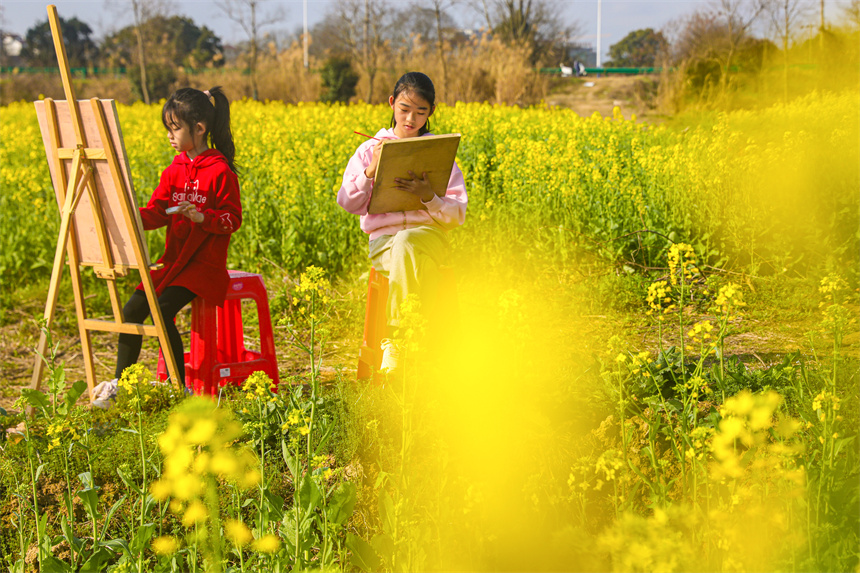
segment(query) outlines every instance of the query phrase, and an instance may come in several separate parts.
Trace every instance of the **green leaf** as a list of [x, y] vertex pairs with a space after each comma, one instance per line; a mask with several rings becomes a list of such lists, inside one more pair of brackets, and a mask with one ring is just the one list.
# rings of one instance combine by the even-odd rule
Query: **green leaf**
[[[113, 504], [107, 514], [105, 518], [104, 524], [102, 530], [102, 536], [104, 536], [115, 512], [116, 512], [125, 500], [128, 497], [124, 495]], [[124, 540], [120, 540], [126, 548], [127, 550], [127, 546]]]
[[136, 555], [143, 551], [148, 546], [149, 542], [153, 535], [156, 527], [154, 523], [148, 523], [138, 527], [133, 538], [129, 544], [131, 553]]
[[390, 535], [394, 535], [395, 511], [394, 504], [389, 494], [384, 490], [380, 490], [378, 497], [378, 507], [380, 518], [382, 522], [384, 531]]
[[294, 480], [296, 479], [298, 472], [298, 465], [297, 460], [289, 451], [286, 440], [281, 440], [282, 448], [282, 453], [283, 457]]
[[264, 498], [270, 517], [274, 520], [279, 521], [283, 518], [284, 512], [284, 498], [268, 490], [264, 490]]
[[310, 475], [305, 474], [302, 480], [299, 493], [300, 497], [300, 503], [303, 510], [306, 513], [312, 512], [318, 505], [322, 497], [322, 493]]
[[377, 534], [372, 538], [371, 543], [372, 546], [378, 555], [382, 556], [385, 560], [390, 562], [394, 552], [394, 541], [388, 534]]
[[45, 573], [69, 573], [73, 571], [72, 567], [68, 564], [59, 560], [52, 556], [49, 556], [41, 560], [41, 571]]
[[100, 547], [99, 550], [92, 554], [88, 560], [81, 566], [80, 573], [98, 573], [104, 569], [103, 565], [108, 561], [114, 557], [114, 554], [110, 551], [103, 547]]
[[101, 542], [100, 541], [100, 546], [106, 547], [111, 549], [115, 551], [122, 551], [126, 556], [131, 557], [131, 553], [130, 549], [128, 545], [124, 539], [113, 539]]
[[850, 437], [840, 438], [835, 440], [833, 448], [833, 456], [838, 455], [844, 447], [854, 441], [856, 436], [848, 436]]
[[117, 467], [117, 473], [125, 485], [131, 489], [139, 495], [143, 495], [143, 491], [125, 472], [121, 467]]
[[60, 390], [64, 387], [66, 378], [63, 363], [59, 363], [53, 370], [52, 375], [52, 380], [50, 384], [50, 389], [53, 394], [59, 394]]
[[68, 523], [66, 516], [61, 516], [61, 527], [65, 539], [73, 549], [75, 553], [79, 553], [84, 545], [84, 541], [81, 539], [75, 536]]
[[98, 510], [98, 488], [88, 488], [77, 491], [78, 497], [83, 501], [84, 508], [91, 519], [97, 522], [99, 517]]
[[40, 475], [44, 468], [46, 464], [41, 464], [36, 469], [34, 481], [38, 483]]
[[95, 486], [90, 472], [84, 472], [77, 475], [82, 484], [85, 489], [91, 489]]
[[289, 551], [294, 553], [295, 549], [296, 529], [296, 525], [294, 521], [295, 517], [294, 512], [290, 511], [285, 516], [281, 522], [280, 533], [281, 533], [281, 537], [285, 542]]
[[74, 383], [65, 395], [65, 402], [68, 411], [72, 408], [80, 397], [87, 389], [87, 383], [83, 380], [79, 380]]
[[335, 425], [334, 423], [328, 423], [324, 433], [319, 442], [316, 446], [313, 453], [315, 456], [319, 453], [330, 437], [332, 435]]
[[353, 565], [366, 572], [375, 571], [379, 569], [380, 565], [380, 560], [372, 546], [363, 539], [349, 532], [346, 539], [346, 545], [352, 552], [350, 556], [350, 561]]
[[44, 413], [50, 410], [50, 403], [45, 394], [38, 390], [30, 388], [24, 388], [21, 392], [26, 402], [35, 408], [41, 409]]
[[356, 486], [350, 482], [344, 482], [334, 492], [330, 498], [326, 512], [329, 522], [339, 525], [344, 524], [349, 518], [353, 512], [357, 497], [356, 494]]
[[158, 503], [158, 500], [151, 495], [152, 494], [147, 494], [145, 498], [143, 512], [146, 515], [148, 515]]

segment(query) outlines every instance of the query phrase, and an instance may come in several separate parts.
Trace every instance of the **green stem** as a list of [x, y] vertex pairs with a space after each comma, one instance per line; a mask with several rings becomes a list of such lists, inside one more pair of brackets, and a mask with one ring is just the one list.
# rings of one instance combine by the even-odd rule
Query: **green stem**
[[[242, 573], [246, 573], [245, 572], [244, 552], [242, 547], [237, 545], [236, 547], [239, 554], [240, 562], [240, 569]], [[236, 518], [239, 519], [241, 515], [240, 497], [237, 492], [234, 498], [236, 501]]]
[[[300, 496], [298, 483], [294, 483], [295, 492], [296, 492], [294, 505], [296, 522], [295, 525], [295, 561], [294, 570], [302, 570], [302, 564], [300, 546]], [[296, 453], [297, 471], [296, 482], [300, 481], [298, 475], [301, 473], [301, 468], [298, 464], [299, 457], [297, 449]]]
[[42, 570], [41, 527], [40, 526], [38, 502], [36, 484], [35, 468], [33, 467], [31, 438], [29, 430], [29, 424], [25, 415], [25, 437], [27, 441], [27, 449], [28, 465], [30, 473], [32, 487], [34, 515], [36, 523], [36, 529], [39, 566], [39, 570]]
[[258, 513], [258, 523], [260, 535], [264, 535], [267, 527], [267, 521], [263, 511], [265, 484], [265, 437], [262, 430], [263, 426], [263, 417], [262, 404], [258, 396], [256, 399], [258, 412], [258, 418], [261, 430], [260, 441], [260, 471], [261, 477], [259, 489], [260, 489], [260, 497]]
[[222, 569], [222, 558], [221, 551], [222, 545], [220, 516], [220, 512], [217, 488], [211, 477], [207, 478], [206, 500], [210, 516], [208, 527], [209, 531], [207, 535], [207, 544], [210, 550], [207, 569], [211, 573], [220, 573]]
[[[142, 400], [140, 390], [140, 380], [135, 385], [135, 390], [137, 397], [136, 409], [137, 419], [137, 432], [141, 459], [142, 479], [142, 485], [140, 499], [141, 508], [140, 509], [140, 527], [144, 527], [145, 521], [146, 496], [147, 488], [147, 460], [143, 435], [142, 412]], [[138, 573], [143, 573], [143, 551], [141, 550], [137, 557]]]

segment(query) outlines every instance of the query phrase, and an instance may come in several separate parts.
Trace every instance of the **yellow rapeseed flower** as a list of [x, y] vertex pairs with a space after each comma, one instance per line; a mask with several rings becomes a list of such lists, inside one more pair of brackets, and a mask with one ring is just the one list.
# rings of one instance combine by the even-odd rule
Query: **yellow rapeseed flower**
[[173, 536], [159, 536], [153, 540], [151, 545], [153, 552], [159, 555], [170, 555], [176, 552], [180, 546], [178, 542]]
[[253, 541], [253, 536], [250, 530], [242, 521], [234, 519], [229, 519], [225, 524], [224, 528], [226, 537], [237, 547], [242, 547]]
[[208, 517], [208, 511], [205, 505], [200, 500], [195, 500], [189, 504], [184, 513], [182, 518], [182, 522], [185, 527], [189, 528], [201, 522], [205, 521]]
[[267, 534], [256, 540], [254, 542], [252, 546], [257, 552], [271, 554], [277, 552], [281, 545], [280, 539], [276, 536], [271, 534]]

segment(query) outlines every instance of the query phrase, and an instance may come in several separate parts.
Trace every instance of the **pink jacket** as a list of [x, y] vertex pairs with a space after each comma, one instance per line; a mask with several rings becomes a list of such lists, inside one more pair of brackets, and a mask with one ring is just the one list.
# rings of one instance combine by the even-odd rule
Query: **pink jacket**
[[[368, 215], [367, 211], [372, 192], [373, 180], [365, 177], [365, 170], [372, 160], [372, 150], [377, 141], [370, 139], [360, 145], [350, 160], [344, 173], [342, 185], [337, 196], [337, 203], [350, 213], [360, 215], [360, 228], [369, 235], [371, 240], [383, 235], [393, 235], [402, 230], [419, 226], [434, 226], [447, 231], [463, 224], [468, 201], [462, 173], [455, 161], [444, 198], [437, 196], [424, 203], [428, 210], [418, 210]], [[394, 133], [393, 129], [382, 129], [375, 135], [379, 139], [399, 139]]]

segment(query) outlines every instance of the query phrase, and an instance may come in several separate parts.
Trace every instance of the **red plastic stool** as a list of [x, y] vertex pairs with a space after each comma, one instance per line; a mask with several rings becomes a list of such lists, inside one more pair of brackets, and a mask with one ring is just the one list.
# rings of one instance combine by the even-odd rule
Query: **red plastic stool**
[[[357, 376], [360, 380], [369, 378], [381, 367], [382, 357], [381, 341], [388, 335], [387, 306], [389, 287], [388, 279], [371, 267], [369, 275], [363, 339], [359, 351], [359, 357], [357, 369]], [[443, 296], [454, 314], [456, 314], [456, 285], [453, 268], [446, 266], [439, 266], [440, 273], [439, 294]]]
[[[216, 306], [199, 297], [192, 302], [192, 317], [190, 351], [185, 353], [186, 385], [193, 388], [195, 394], [217, 394], [219, 388], [228, 384], [241, 385], [254, 371], [263, 371], [272, 379], [275, 385], [279, 384], [279, 379], [272, 326], [267, 293], [261, 275], [231, 270], [227, 294], [223, 306]], [[256, 302], [260, 332], [260, 353], [245, 349], [241, 307], [242, 299], [252, 299]], [[166, 366], [160, 352], [157, 374], [160, 380], [167, 380]]]

